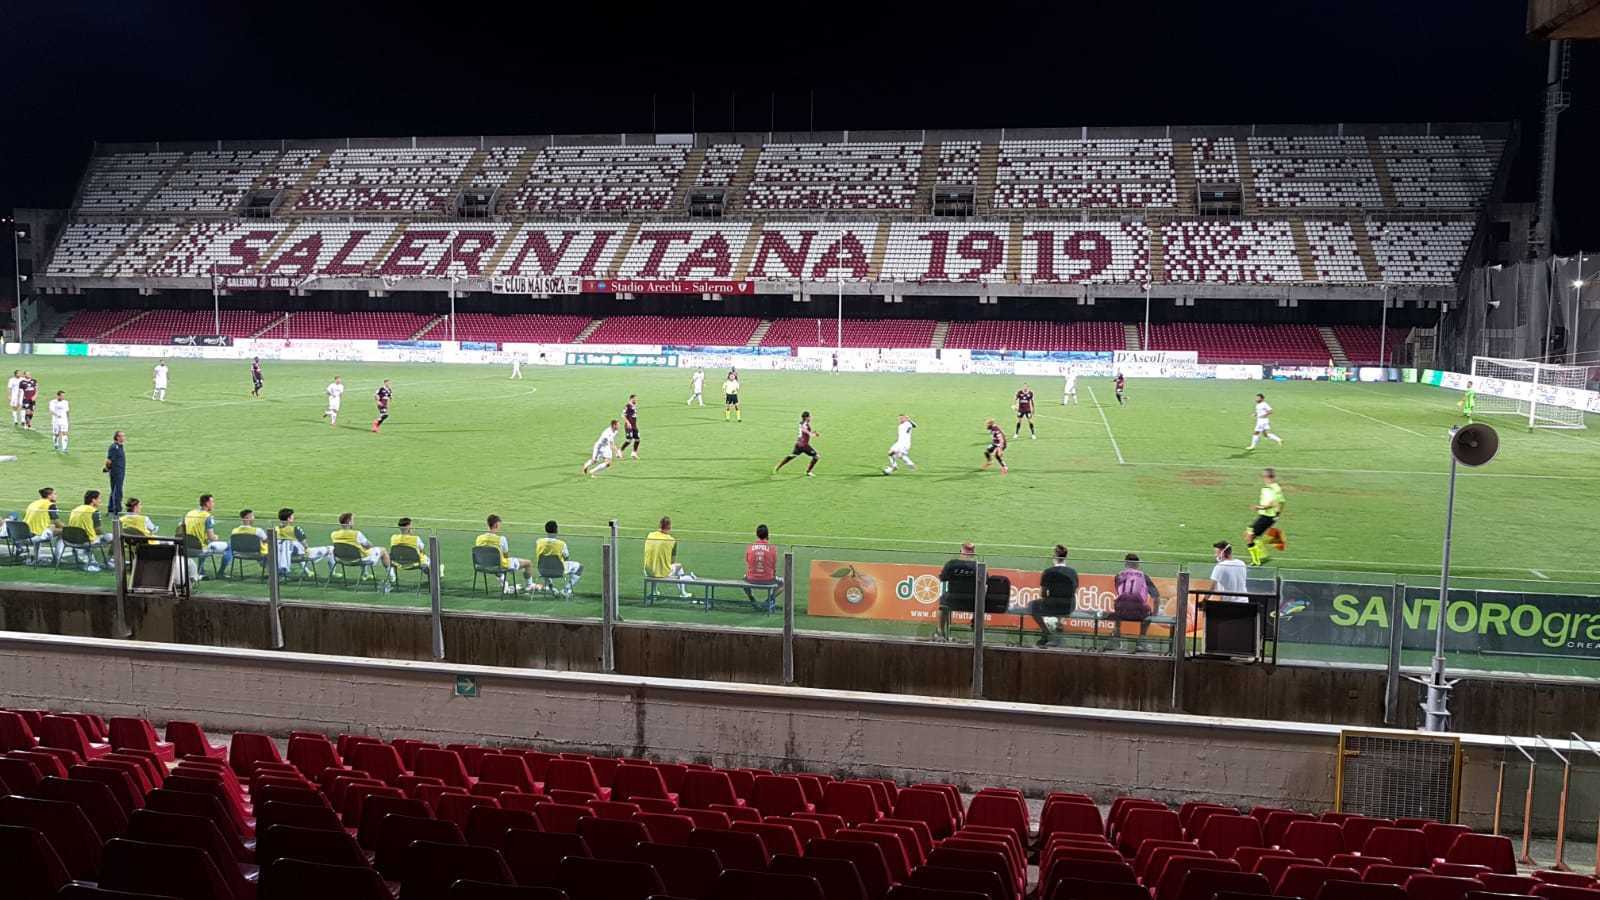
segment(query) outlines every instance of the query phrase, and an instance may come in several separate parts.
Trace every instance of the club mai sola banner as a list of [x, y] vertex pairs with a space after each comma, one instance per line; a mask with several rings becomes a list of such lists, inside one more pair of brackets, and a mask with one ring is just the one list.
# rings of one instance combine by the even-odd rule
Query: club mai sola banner
[[[810, 564], [807, 615], [928, 623], [936, 621], [941, 592], [940, 565], [904, 564], [815, 560]], [[1035, 628], [1026, 611], [1029, 603], [1040, 598], [1040, 572], [996, 568], [988, 570], [991, 575], [1002, 575], [1010, 579], [1011, 591], [1006, 614], [988, 613], [984, 624], [1011, 628], [1020, 618], [1021, 628]], [[1080, 574], [1076, 611], [1112, 613], [1115, 603], [1112, 575]], [[1171, 578], [1152, 577], [1160, 595], [1156, 615], [1171, 617], [1176, 615], [1176, 580]], [[1066, 632], [1093, 634], [1096, 624], [1089, 619], [1064, 618], [1060, 621]], [[1146, 634], [1155, 637], [1170, 636], [1170, 626], [1152, 622]], [[1210, 580], [1191, 579], [1191, 591], [1204, 591], [1212, 587]], [[1191, 593], [1188, 618], [1190, 633], [1194, 633], [1196, 617]], [[970, 623], [973, 617], [970, 612], [954, 612], [952, 621]], [[1101, 625], [1102, 634], [1114, 634], [1112, 625]]]
[[[1600, 597], [1465, 589], [1452, 589], [1445, 611], [1445, 645], [1447, 652], [1462, 652], [1600, 658]], [[1387, 648], [1392, 627], [1401, 627], [1404, 649], [1433, 649], [1440, 607], [1437, 588], [1409, 587], [1397, 610], [1393, 586], [1283, 581], [1283, 614], [1280, 618], [1280, 637], [1286, 642]]]

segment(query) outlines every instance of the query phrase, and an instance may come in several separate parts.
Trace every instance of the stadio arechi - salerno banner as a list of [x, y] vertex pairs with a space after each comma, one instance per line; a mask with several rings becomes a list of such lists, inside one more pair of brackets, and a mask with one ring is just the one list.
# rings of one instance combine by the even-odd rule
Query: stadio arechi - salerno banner
[[[810, 565], [807, 615], [928, 623], [936, 620], [941, 589], [938, 565], [926, 565], [815, 560]], [[1026, 614], [1028, 603], [1040, 597], [1040, 571], [991, 568], [990, 575], [1002, 575], [1010, 579], [1011, 589], [1007, 614], [990, 613], [985, 616], [985, 625], [1016, 627], [1035, 628]], [[1081, 574], [1076, 600], [1076, 610], [1111, 612], [1115, 602], [1112, 575]], [[1157, 615], [1169, 617], [1176, 615], [1176, 579], [1156, 577], [1152, 579], [1160, 593]], [[1067, 632], [1093, 633], [1094, 622], [1086, 619], [1061, 619], [1061, 625]], [[1152, 621], [1147, 634], [1154, 637], [1170, 635], [1170, 626]], [[1191, 591], [1205, 591], [1213, 585], [1209, 580], [1191, 579]], [[958, 612], [952, 616], [954, 622], [970, 622], [973, 614]], [[1192, 634], [1195, 620], [1191, 598], [1188, 620]]]

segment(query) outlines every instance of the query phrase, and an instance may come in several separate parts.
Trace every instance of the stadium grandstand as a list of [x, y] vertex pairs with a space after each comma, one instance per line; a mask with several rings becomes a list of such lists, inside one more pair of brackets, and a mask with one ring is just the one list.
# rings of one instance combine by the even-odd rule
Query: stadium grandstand
[[[1433, 327], [1486, 242], [1488, 214], [1504, 188], [1512, 126], [1423, 124], [1411, 126], [1277, 126], [777, 134], [652, 135], [99, 145], [83, 175], [70, 211], [43, 225], [36, 291], [52, 300], [39, 340], [163, 343], [184, 334], [297, 338], [547, 340], [570, 343], [1078, 350], [1196, 348], [1204, 361], [1377, 362]], [[496, 294], [533, 294], [550, 300], [541, 314]], [[821, 328], [817, 318], [848, 318], [849, 327]], [[457, 300], [470, 310], [447, 319]]]

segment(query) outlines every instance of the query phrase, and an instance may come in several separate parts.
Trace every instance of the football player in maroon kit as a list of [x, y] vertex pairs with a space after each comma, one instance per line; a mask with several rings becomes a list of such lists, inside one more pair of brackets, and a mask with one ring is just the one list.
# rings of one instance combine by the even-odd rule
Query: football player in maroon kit
[[618, 451], [618, 459], [622, 459], [622, 453], [629, 450], [631, 444], [631, 458], [637, 460], [640, 440], [637, 418], [637, 396], [630, 393], [623, 412], [624, 432], [624, 438]]
[[990, 435], [991, 443], [985, 451], [985, 461], [981, 468], [985, 470], [989, 468], [992, 462], [999, 462], [1001, 475], [1008, 474], [1008, 469], [1003, 456], [1008, 442], [1002, 430], [992, 418], [985, 421], [985, 425]]
[[371, 429], [374, 433], [378, 432], [389, 416], [389, 407], [392, 396], [392, 387], [390, 379], [385, 379], [375, 393], [374, 397], [377, 409], [378, 416], [374, 421]]
[[809, 456], [810, 460], [805, 473], [807, 477], [813, 477], [813, 471], [819, 459], [819, 455], [811, 444], [812, 438], [818, 434], [813, 428], [810, 420], [811, 414], [807, 411], [802, 413], [797, 433], [796, 441], [789, 455], [785, 456], [774, 468], [774, 474], [789, 462], [801, 455]]
[[1014, 437], [1020, 437], [1020, 430], [1025, 418], [1030, 431], [1030, 439], [1036, 439], [1036, 433], [1033, 419], [1034, 393], [1026, 383], [1016, 392], [1014, 408], [1017, 414], [1017, 419]]

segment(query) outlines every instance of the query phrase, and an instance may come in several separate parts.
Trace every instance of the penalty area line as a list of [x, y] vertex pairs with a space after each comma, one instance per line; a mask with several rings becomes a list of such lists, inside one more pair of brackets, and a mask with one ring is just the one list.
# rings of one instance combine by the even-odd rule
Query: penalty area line
[[1413, 430], [1386, 421], [1324, 400], [1322, 404], [1347, 414], [1359, 417], [1393, 429], [1407, 433], [1420, 438], [1428, 438], [1429, 436]]
[[1127, 465], [1103, 408], [1099, 402], [1093, 388], [1089, 385], [1088, 390], [1107, 434], [1119, 465]]

